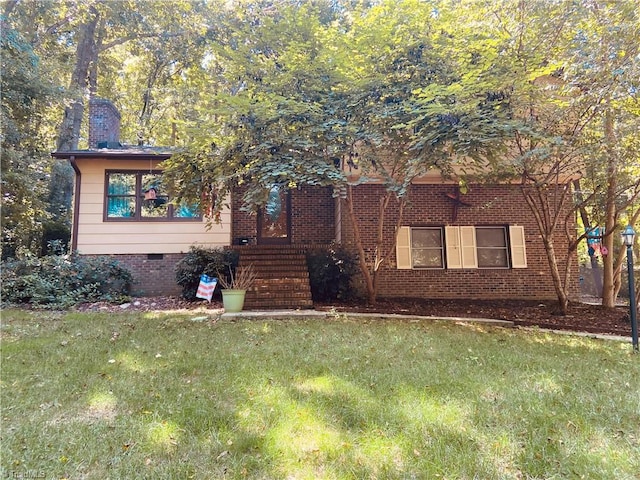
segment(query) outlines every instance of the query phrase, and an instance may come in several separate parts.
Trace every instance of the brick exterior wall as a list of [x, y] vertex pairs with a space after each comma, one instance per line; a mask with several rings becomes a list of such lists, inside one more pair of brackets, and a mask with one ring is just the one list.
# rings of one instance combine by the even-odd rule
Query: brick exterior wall
[[[525, 299], [552, 299], [556, 298], [543, 245], [532, 215], [525, 203], [518, 185], [471, 186], [469, 192], [461, 198], [471, 206], [459, 206], [455, 222], [452, 218], [453, 202], [445, 195], [455, 193], [455, 185], [413, 185], [409, 197], [410, 205], [406, 208], [403, 226], [433, 226], [456, 225], [487, 226], [522, 225], [525, 230], [526, 248], [528, 267], [523, 269], [429, 269], [397, 270], [394, 250], [381, 270], [379, 297], [402, 297], [496, 299], [518, 298]], [[292, 243], [300, 245], [319, 245], [331, 243], [335, 235], [335, 203], [330, 189], [313, 187], [292, 191]], [[111, 255], [132, 272], [135, 281], [132, 291], [133, 296], [180, 295], [182, 290], [175, 282], [174, 267], [184, 254], [165, 254], [161, 257], [148, 255]], [[361, 219], [360, 226], [366, 248], [371, 252], [377, 231], [379, 196], [384, 187], [373, 185], [362, 185], [357, 187], [355, 210]], [[240, 211], [242, 191], [237, 190], [232, 197], [232, 239], [235, 244], [240, 237], [249, 238], [252, 245], [256, 243], [256, 216]], [[384, 238], [392, 242], [398, 213], [392, 206], [385, 216]], [[342, 244], [347, 245], [353, 244], [353, 234], [349, 224], [346, 207], [342, 207]], [[571, 296], [577, 296], [579, 291], [578, 265], [575, 261], [570, 292]], [[556, 241], [556, 252], [566, 252], [567, 241], [560, 231]]]
[[109, 100], [97, 98], [91, 98], [89, 104], [89, 149], [97, 148], [98, 143], [102, 142], [117, 143], [120, 139], [120, 124], [121, 116], [117, 109]]
[[[445, 195], [455, 193], [455, 185], [413, 185], [409, 197], [410, 205], [405, 211], [403, 226], [439, 226], [450, 225], [489, 226], [522, 225], [525, 230], [528, 269], [452, 269], [430, 270], [425, 269], [401, 270], [396, 269], [394, 250], [382, 269], [380, 281], [379, 296], [399, 297], [498, 299], [516, 298], [523, 299], [555, 299], [556, 297], [544, 248], [533, 217], [524, 201], [519, 185], [499, 185], [493, 186], [473, 185], [461, 199], [471, 206], [459, 206], [455, 222], [453, 218], [453, 201]], [[355, 211], [361, 219], [360, 225], [362, 237], [369, 254], [374, 246], [377, 224], [378, 198], [384, 187], [372, 185], [357, 186]], [[392, 242], [398, 214], [397, 209], [390, 208], [385, 218], [384, 237]], [[343, 244], [348, 245], [354, 242], [345, 207], [343, 213]], [[560, 227], [555, 246], [559, 254], [566, 251], [567, 241]], [[572, 296], [577, 296], [579, 288], [577, 266], [574, 261], [573, 283], [569, 291]]]
[[179, 260], [183, 258], [185, 254], [162, 254], [158, 255], [134, 254], [109, 255], [130, 271], [134, 280], [131, 291], [132, 295], [138, 297], [165, 296], [180, 296], [182, 292], [181, 288], [175, 281], [175, 266]]
[[[331, 195], [331, 189], [327, 187], [303, 187], [291, 191], [291, 243], [308, 245], [319, 244], [329, 244], [335, 239], [335, 201]], [[240, 238], [248, 238], [250, 244], [257, 244], [257, 215], [246, 212], [241, 210], [243, 189], [237, 188], [232, 195], [232, 242], [237, 245]]]

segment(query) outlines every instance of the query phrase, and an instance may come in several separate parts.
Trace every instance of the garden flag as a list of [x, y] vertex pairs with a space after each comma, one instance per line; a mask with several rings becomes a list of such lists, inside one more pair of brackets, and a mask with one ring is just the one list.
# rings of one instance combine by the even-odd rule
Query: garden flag
[[201, 274], [200, 281], [195, 297], [205, 299], [211, 302], [212, 297], [218, 280], [214, 277], [211, 277], [205, 274]]

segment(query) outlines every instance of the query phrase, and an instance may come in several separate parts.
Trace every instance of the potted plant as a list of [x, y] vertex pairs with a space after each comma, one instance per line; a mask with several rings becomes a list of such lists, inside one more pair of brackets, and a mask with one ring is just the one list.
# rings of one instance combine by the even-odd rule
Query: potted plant
[[256, 278], [256, 273], [251, 263], [250, 265], [237, 267], [235, 273], [229, 267], [229, 276], [219, 275], [219, 282], [222, 288], [223, 305], [226, 312], [239, 312], [243, 309], [246, 292], [253, 284]]

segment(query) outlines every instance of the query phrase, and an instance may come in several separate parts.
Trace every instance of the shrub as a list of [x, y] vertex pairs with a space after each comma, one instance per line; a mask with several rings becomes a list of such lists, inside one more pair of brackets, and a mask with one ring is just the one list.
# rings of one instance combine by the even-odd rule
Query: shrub
[[71, 255], [51, 255], [39, 258], [32, 256], [19, 259], [12, 259], [2, 263], [2, 302], [9, 304], [30, 304], [35, 307], [46, 308], [68, 308], [80, 302], [93, 301], [117, 301], [128, 295], [132, 280], [131, 273], [116, 261], [107, 257], [85, 257], [75, 254]]
[[71, 233], [70, 227], [60, 220], [56, 221], [48, 221], [43, 223], [43, 229], [41, 249], [41, 255], [61, 255], [68, 251], [70, 241]]
[[201, 275], [204, 274], [211, 276], [217, 277], [219, 272], [229, 271], [229, 268], [235, 269], [238, 263], [238, 253], [234, 251], [220, 248], [207, 248], [192, 246], [187, 254], [176, 264], [175, 271], [176, 283], [181, 286], [183, 299], [192, 300], [195, 298]]
[[352, 297], [351, 280], [357, 269], [356, 257], [349, 251], [341, 247], [332, 247], [328, 249], [318, 250], [312, 250], [307, 253], [307, 263], [309, 272], [311, 289], [313, 301], [319, 301], [323, 302], [337, 300], [345, 300]]

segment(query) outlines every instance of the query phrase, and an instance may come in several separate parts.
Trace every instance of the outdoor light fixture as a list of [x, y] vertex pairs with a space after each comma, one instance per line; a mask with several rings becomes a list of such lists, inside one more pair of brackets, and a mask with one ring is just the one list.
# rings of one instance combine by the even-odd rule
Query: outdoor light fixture
[[627, 249], [627, 268], [628, 272], [629, 294], [630, 315], [632, 331], [632, 341], [633, 349], [636, 353], [639, 350], [637, 320], [636, 316], [637, 312], [635, 297], [634, 275], [633, 254], [633, 247], [636, 233], [630, 224], [621, 232], [622, 240]]
[[627, 225], [627, 227], [621, 232], [622, 240], [625, 246], [628, 247], [632, 247], [634, 243], [636, 233], [632, 227], [631, 225]]

